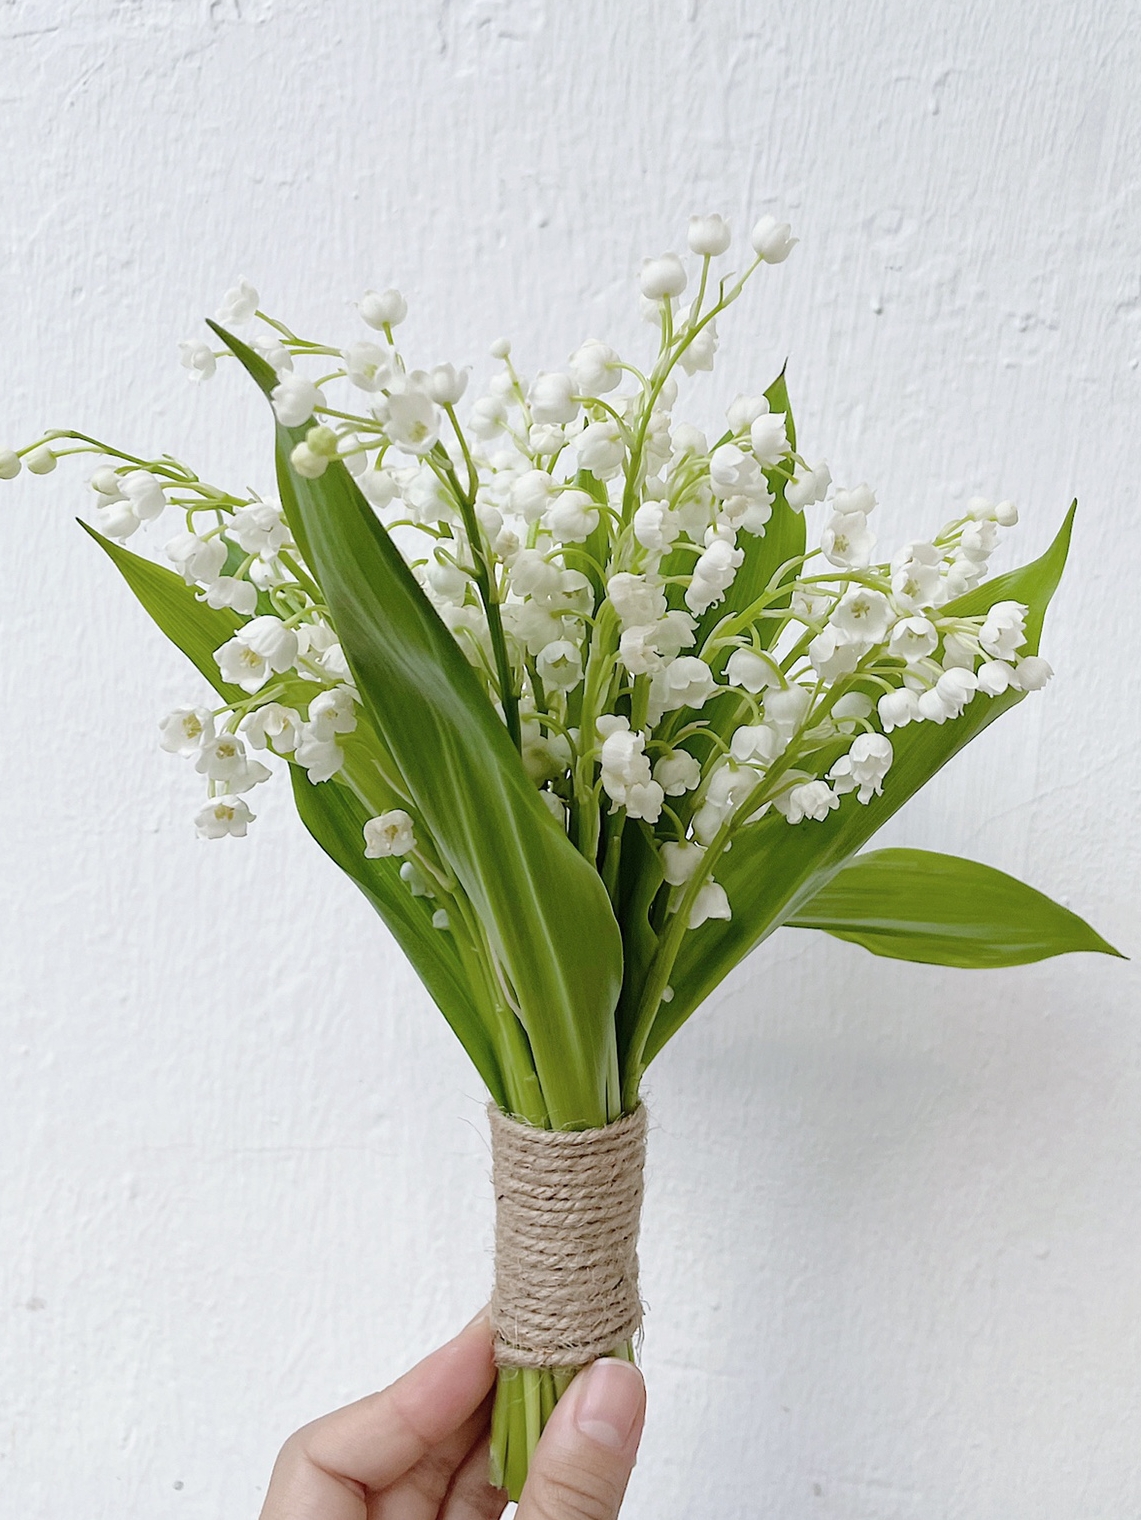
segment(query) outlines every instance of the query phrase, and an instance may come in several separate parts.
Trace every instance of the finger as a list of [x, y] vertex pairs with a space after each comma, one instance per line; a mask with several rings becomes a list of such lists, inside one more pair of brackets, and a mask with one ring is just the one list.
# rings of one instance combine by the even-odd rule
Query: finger
[[489, 1317], [486, 1310], [462, 1332], [382, 1392], [364, 1398], [301, 1429], [285, 1443], [274, 1470], [260, 1520], [366, 1520], [366, 1492], [386, 1488], [472, 1416], [488, 1394], [495, 1376]]
[[645, 1413], [645, 1390], [641, 1375], [633, 1364], [614, 1358], [603, 1358], [578, 1375], [554, 1411], [533, 1456], [515, 1520], [613, 1520], [617, 1516], [636, 1455]]
[[492, 1487], [489, 1481], [490, 1445], [488, 1437], [484, 1435], [477, 1441], [455, 1474], [438, 1520], [497, 1520], [509, 1500], [505, 1489]]
[[492, 1400], [490, 1394], [472, 1415], [450, 1435], [430, 1450], [406, 1472], [374, 1499], [367, 1520], [437, 1520], [445, 1497], [457, 1472], [474, 1446], [489, 1431]]

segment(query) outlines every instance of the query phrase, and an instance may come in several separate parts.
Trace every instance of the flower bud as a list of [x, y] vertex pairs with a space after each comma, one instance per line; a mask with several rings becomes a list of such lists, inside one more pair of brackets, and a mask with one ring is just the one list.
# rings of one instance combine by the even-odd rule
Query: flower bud
[[57, 462], [56, 457], [47, 445], [40, 445], [27, 456], [25, 463], [31, 473], [39, 475], [45, 475], [52, 472], [56, 467]]
[[295, 446], [290, 455], [290, 463], [296, 473], [306, 479], [316, 479], [325, 474], [329, 461], [328, 457], [313, 450], [308, 443], [303, 441]]
[[654, 258], [644, 259], [639, 272], [639, 284], [642, 295], [653, 301], [680, 295], [685, 289], [687, 277], [684, 267], [676, 254], [666, 253]]
[[391, 288], [381, 293], [372, 290], [366, 291], [358, 304], [358, 310], [363, 320], [370, 326], [377, 330], [398, 325], [404, 320], [407, 314], [407, 303], [399, 291]]
[[785, 260], [798, 239], [791, 237], [791, 226], [787, 223], [778, 223], [775, 217], [766, 214], [755, 225], [751, 234], [752, 245], [757, 254], [763, 261], [773, 264], [779, 264]]
[[557, 372], [539, 374], [532, 384], [530, 394], [532, 413], [535, 422], [545, 424], [559, 424], [573, 421], [579, 410], [579, 402], [575, 399], [573, 382], [569, 374]]
[[509, 338], [501, 337], [492, 342], [489, 348], [489, 354], [494, 359], [503, 361], [507, 359], [511, 352], [511, 344]]
[[731, 239], [730, 227], [720, 215], [712, 214], [704, 216], [691, 216], [689, 221], [688, 244], [693, 253], [705, 256], [714, 256], [722, 254], [728, 249]]
[[15, 478], [21, 470], [21, 461], [19, 455], [8, 449], [0, 450], [0, 479], [7, 480]]
[[305, 442], [309, 449], [315, 454], [331, 458], [336, 457], [338, 449], [338, 439], [336, 433], [326, 425], [316, 425], [307, 431]]

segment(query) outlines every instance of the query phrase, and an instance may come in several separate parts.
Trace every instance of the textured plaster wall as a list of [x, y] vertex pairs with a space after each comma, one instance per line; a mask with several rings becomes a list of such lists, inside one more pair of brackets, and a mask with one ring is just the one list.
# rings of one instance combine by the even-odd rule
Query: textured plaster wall
[[[1056, 683], [988, 733], [891, 826], [890, 841], [961, 851], [1015, 872], [1073, 905], [1128, 951], [1141, 951], [1136, 503], [1141, 305], [1141, 121], [1135, 99], [1141, 28], [1131, 4], [993, 3], [456, 0], [399, 6], [386, 0], [0, 0], [0, 444], [64, 423], [187, 456], [216, 478], [267, 484], [265, 416], [234, 372], [194, 392], [171, 348], [240, 273], [307, 331], [355, 332], [349, 300], [367, 285], [400, 284], [414, 301], [406, 335], [422, 360], [477, 361], [502, 330], [532, 372], [592, 333], [644, 352], [630, 274], [642, 254], [680, 243], [691, 210], [789, 214], [803, 244], [741, 303], [716, 376], [692, 384], [692, 420], [712, 419], [737, 388], [764, 385], [786, 357], [803, 441], [840, 479], [878, 487], [884, 537], [907, 537], [977, 491], [1017, 498], [1025, 517], [1010, 558], [1040, 551], [1074, 493], [1083, 500], [1071, 567], [1047, 629]], [[210, 846], [192, 837], [197, 779], [156, 747], [155, 722], [198, 688], [75, 527], [83, 472], [0, 486], [0, 942], [0, 1511], [23, 1519], [207, 1520], [255, 1514], [277, 1444], [298, 1422], [377, 1386], [473, 1312], [488, 1288], [490, 1199], [479, 1083], [370, 910], [304, 838], [283, 788], [263, 789], [252, 838]], [[1141, 1512], [1141, 1011], [1134, 967], [1083, 957], [1010, 972], [964, 973], [875, 961], [856, 948], [785, 930], [733, 975], [652, 1072], [653, 1142], [643, 1252], [651, 1415], [629, 1516], [773, 1516], [785, 1520], [1127, 1520]]]

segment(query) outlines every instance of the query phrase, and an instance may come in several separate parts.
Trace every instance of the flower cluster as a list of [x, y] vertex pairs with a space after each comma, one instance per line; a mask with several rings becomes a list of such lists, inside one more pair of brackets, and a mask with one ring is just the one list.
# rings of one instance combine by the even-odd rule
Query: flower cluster
[[[937, 532], [877, 559], [873, 491], [865, 484], [834, 487], [827, 464], [798, 454], [782, 381], [734, 399], [715, 437], [674, 415], [683, 378], [714, 367], [720, 318], [759, 267], [783, 263], [796, 240], [770, 216], [755, 224], [742, 272], [716, 277], [713, 264], [732, 248], [730, 226], [716, 214], [690, 219], [690, 267], [673, 251], [644, 260], [637, 276], [642, 313], [658, 333], [651, 364], [639, 366], [599, 339], [587, 338], [559, 369], [523, 376], [505, 339], [491, 346], [495, 369], [482, 393], [463, 408], [470, 372], [447, 363], [411, 368], [394, 335], [408, 309], [398, 291], [366, 292], [357, 307], [368, 334], [340, 347], [306, 341], [260, 311], [258, 294], [245, 280], [227, 294], [218, 315], [274, 368], [273, 408], [280, 423], [307, 432], [291, 453], [294, 471], [312, 481], [343, 464], [401, 549], [421, 588], [482, 680], [552, 815], [606, 877], [625, 819], [650, 829], [671, 904], [690, 929], [733, 910], [713, 871], [737, 831], [772, 813], [808, 828], [844, 805], [867, 805], [890, 784], [894, 732], [910, 724], [953, 722], [972, 701], [1041, 688], [1051, 670], [1026, 650], [1026, 607], [1002, 601], [980, 617], [958, 614], [955, 602], [983, 579], [1001, 530], [1018, 521], [1013, 505], [976, 499]], [[168, 457], [142, 462], [77, 434], [56, 433], [0, 458], [0, 477], [51, 470], [61, 454], [94, 451], [103, 457], [91, 480], [99, 530], [121, 542], [171, 508], [184, 514], [164, 553], [206, 607], [231, 613], [235, 630], [214, 654], [222, 680], [243, 697], [215, 710], [182, 707], [162, 723], [163, 747], [193, 759], [210, 792], [196, 825], [205, 838], [244, 834], [253, 816], [244, 798], [271, 773], [251, 752], [285, 757], [317, 784], [342, 781], [353, 742], [368, 743], [349, 665], [311, 569], [304, 563], [277, 502], [214, 488]], [[368, 858], [405, 857], [400, 873], [412, 892], [430, 895], [426, 829], [404, 806], [370, 820], [362, 846]], [[814, 548], [770, 566], [761, 552], [774, 514], [811, 510], [822, 515]], [[180, 346], [191, 380], [209, 380], [226, 351], [194, 339]]]

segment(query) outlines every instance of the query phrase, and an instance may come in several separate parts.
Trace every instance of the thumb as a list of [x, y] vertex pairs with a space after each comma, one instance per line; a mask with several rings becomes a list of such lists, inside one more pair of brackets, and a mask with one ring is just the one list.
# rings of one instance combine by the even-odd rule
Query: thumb
[[633, 1467], [645, 1414], [645, 1387], [639, 1370], [630, 1362], [604, 1357], [579, 1374], [554, 1410], [532, 1458], [527, 1479], [516, 1514], [516, 1520], [615, 1520]]

